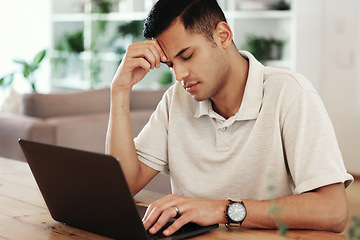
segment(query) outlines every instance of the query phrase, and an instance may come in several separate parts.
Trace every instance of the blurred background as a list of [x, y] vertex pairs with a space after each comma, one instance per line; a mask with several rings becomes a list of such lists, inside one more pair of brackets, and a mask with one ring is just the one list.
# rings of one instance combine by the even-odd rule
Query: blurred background
[[[142, 39], [142, 25], [147, 13], [156, 0], [0, 0], [0, 103], [5, 110], [4, 103], [17, 101], [9, 98], [34, 91], [43, 93], [100, 88], [109, 86], [113, 76], [129, 44]], [[249, 50], [262, 62], [266, 65], [287, 68], [301, 73], [309, 79], [322, 97], [333, 123], [348, 171], [360, 177], [360, 64], [359, 60], [360, 56], [360, 0], [219, 0], [221, 5], [234, 32], [234, 41], [238, 48]], [[167, 67], [163, 67], [159, 70], [153, 71], [135, 88], [144, 89], [153, 89], [166, 88], [174, 81]]]

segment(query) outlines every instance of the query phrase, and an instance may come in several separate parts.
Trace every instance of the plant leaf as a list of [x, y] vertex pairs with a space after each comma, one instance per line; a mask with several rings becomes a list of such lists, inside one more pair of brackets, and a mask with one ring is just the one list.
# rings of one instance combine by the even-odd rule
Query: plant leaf
[[0, 79], [0, 87], [6, 88], [7, 87], [11, 85], [14, 79], [14, 73], [7, 75], [1, 78]]
[[28, 78], [28, 77], [31, 73], [32, 71], [31, 66], [27, 64], [27, 65], [24, 66], [23, 73], [24, 78]]
[[20, 59], [15, 59], [14, 62], [20, 64], [24, 66], [29, 64], [25, 61]]
[[6, 86], [10, 86], [12, 83], [14, 79], [14, 73], [13, 73], [9, 75], [8, 76], [9, 79]]
[[46, 50], [45, 49], [41, 51], [35, 56], [35, 57], [32, 64], [34, 66], [38, 66], [40, 63], [44, 58], [46, 54]]

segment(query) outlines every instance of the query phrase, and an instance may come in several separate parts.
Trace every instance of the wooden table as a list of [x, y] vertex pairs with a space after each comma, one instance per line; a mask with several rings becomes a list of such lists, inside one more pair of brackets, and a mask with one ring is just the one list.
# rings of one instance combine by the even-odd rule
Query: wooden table
[[[50, 215], [43, 199], [27, 164], [28, 163], [0, 158], [0, 239], [19, 240], [41, 240], [45, 239], [49, 240], [72, 239], [95, 239], [104, 240], [109, 238], [101, 236], [62, 224], [53, 220]], [[234, 239], [238, 240], [245, 239], [269, 240], [274, 239], [324, 239], [328, 240], [347, 239], [345, 235], [316, 231], [290, 231], [287, 238], [279, 235], [275, 230], [257, 230], [242, 228], [238, 228], [229, 230], [222, 225], [218, 229], [202, 235], [192, 238], [193, 239], [206, 239], [210, 240], [215, 239]], [[136, 201], [148, 204], [162, 195], [146, 191], [143, 191], [136, 196]]]

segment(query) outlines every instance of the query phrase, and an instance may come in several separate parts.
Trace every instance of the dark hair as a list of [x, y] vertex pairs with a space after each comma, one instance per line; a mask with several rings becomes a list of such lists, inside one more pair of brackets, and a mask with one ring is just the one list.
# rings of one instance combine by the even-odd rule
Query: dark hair
[[148, 39], [155, 38], [168, 28], [179, 18], [184, 25], [185, 29], [190, 31], [192, 33], [198, 33], [202, 34], [210, 40], [213, 41], [213, 31], [218, 23], [221, 21], [227, 22], [222, 10], [216, 0], [159, 0], [151, 10], [145, 21], [144, 26], [143, 36]]

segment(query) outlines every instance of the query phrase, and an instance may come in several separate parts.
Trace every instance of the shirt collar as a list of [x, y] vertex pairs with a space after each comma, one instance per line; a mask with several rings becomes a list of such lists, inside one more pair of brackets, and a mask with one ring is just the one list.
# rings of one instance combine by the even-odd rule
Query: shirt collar
[[[244, 51], [240, 51], [240, 54], [244, 57], [249, 60], [249, 70], [243, 98], [239, 111], [237, 115], [236, 120], [247, 120], [256, 119], [259, 114], [262, 102], [263, 94], [264, 67], [251, 53]], [[214, 118], [218, 118], [220, 116], [212, 109], [212, 105], [210, 99], [208, 99], [197, 103], [197, 108], [194, 115], [195, 118], [199, 118], [203, 115], [207, 115]]]

